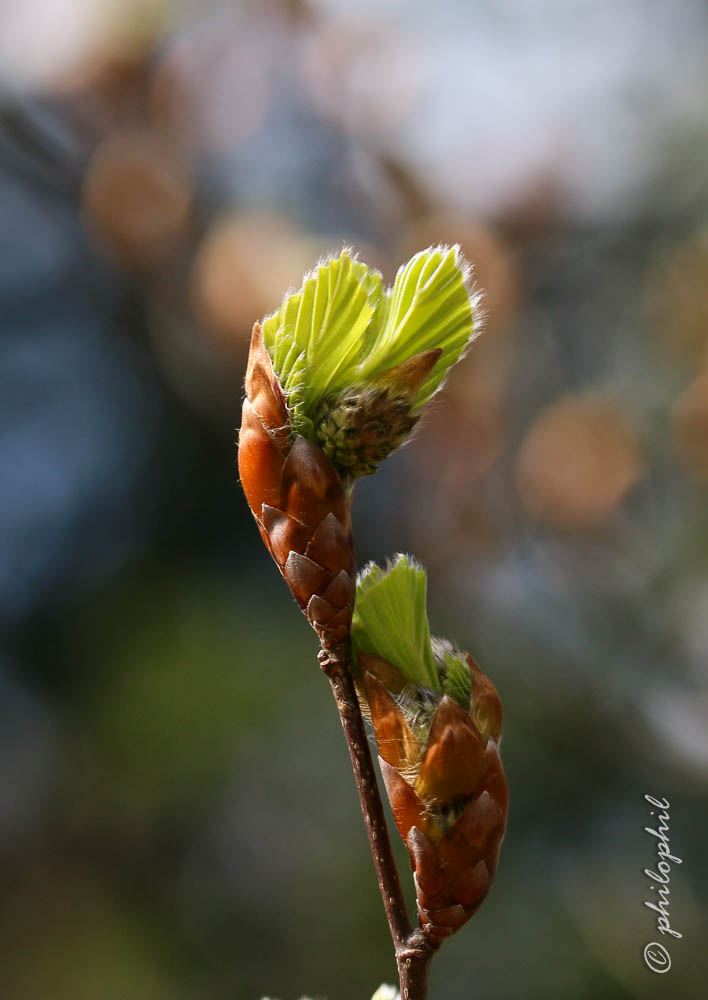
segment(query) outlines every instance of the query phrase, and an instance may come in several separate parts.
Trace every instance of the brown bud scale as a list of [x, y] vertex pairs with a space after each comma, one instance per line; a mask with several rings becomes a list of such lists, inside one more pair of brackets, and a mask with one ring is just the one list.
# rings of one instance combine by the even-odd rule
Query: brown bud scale
[[355, 565], [348, 498], [337, 472], [323, 451], [305, 438], [292, 435], [286, 401], [263, 341], [261, 329], [257, 323], [253, 331], [246, 380], [246, 390], [239, 441], [238, 463], [243, 489], [264, 541], [299, 605], [317, 632], [323, 645], [328, 648], [349, 634], [355, 594]]
[[476, 912], [488, 892], [495, 872], [508, 814], [508, 788], [498, 749], [502, 707], [496, 689], [471, 658], [467, 658], [472, 680], [472, 694], [468, 712], [448, 696], [440, 698], [422, 745], [394, 694], [402, 689], [397, 669], [379, 657], [360, 655], [365, 693], [379, 749], [379, 763], [398, 830], [407, 845], [414, 874], [419, 914], [423, 930], [432, 947], [438, 947], [444, 938], [455, 932]]

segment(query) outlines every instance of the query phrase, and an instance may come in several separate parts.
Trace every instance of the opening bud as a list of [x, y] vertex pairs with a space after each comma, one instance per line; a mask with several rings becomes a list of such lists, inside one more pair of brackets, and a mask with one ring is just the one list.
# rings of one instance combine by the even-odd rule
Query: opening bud
[[380, 765], [396, 824], [408, 847], [415, 876], [418, 905], [424, 930], [435, 945], [462, 925], [477, 909], [491, 885], [506, 824], [508, 808], [508, 789], [498, 751], [503, 710], [495, 687], [469, 655], [463, 654], [446, 640], [431, 639], [427, 617], [425, 572], [410, 558], [400, 554], [384, 569], [370, 563], [359, 576], [352, 630], [362, 708], [372, 723], [379, 752]]
[[347, 482], [374, 472], [378, 464], [409, 437], [426, 402], [439, 390], [451, 368], [478, 332], [478, 297], [470, 285], [470, 269], [462, 257], [458, 246], [430, 248], [415, 255], [398, 273], [392, 288], [384, 289], [380, 273], [353, 258], [348, 250], [323, 262], [305, 279], [300, 291], [287, 295], [279, 309], [263, 322], [263, 339], [289, 411], [291, 430], [321, 447]]

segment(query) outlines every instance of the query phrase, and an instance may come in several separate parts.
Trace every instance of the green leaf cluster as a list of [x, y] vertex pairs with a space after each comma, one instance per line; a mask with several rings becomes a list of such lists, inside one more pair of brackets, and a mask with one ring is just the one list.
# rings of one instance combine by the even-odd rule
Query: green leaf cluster
[[373, 653], [387, 660], [411, 683], [437, 692], [442, 689], [434, 660], [426, 608], [427, 582], [425, 571], [409, 557], [400, 553], [384, 570], [375, 563], [368, 564], [359, 574], [352, 630], [352, 640], [355, 652]]
[[446, 693], [467, 711], [470, 704], [471, 680], [469, 668], [458, 650], [446, 640], [431, 638], [427, 612], [427, 580], [425, 570], [411, 557], [399, 553], [384, 569], [371, 562], [359, 573], [352, 629], [353, 653], [372, 653], [383, 658], [396, 667], [406, 680], [412, 685], [435, 693], [440, 698]]
[[419, 390], [411, 409], [415, 414], [441, 386], [451, 366], [460, 358], [471, 339], [477, 334], [477, 295], [470, 289], [469, 270], [457, 246], [424, 249], [399, 269], [392, 289], [384, 288], [381, 273], [354, 259], [348, 250], [324, 262], [307, 276], [300, 291], [287, 295], [279, 309], [263, 322], [264, 341], [287, 399], [294, 431], [313, 440], [316, 412], [323, 399], [349, 388], [366, 386], [397, 365], [422, 352], [438, 347], [443, 353]]

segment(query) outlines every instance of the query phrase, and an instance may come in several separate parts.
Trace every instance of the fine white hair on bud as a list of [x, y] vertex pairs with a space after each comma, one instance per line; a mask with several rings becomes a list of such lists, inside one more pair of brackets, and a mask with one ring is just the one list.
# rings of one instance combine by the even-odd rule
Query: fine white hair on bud
[[382, 567], [374, 562], [368, 563], [360, 572], [357, 579], [357, 592], [352, 627], [352, 641], [355, 654], [372, 654], [386, 660], [399, 671], [406, 684], [394, 697], [413, 728], [423, 719], [428, 723], [442, 697], [447, 694], [464, 709], [469, 710], [471, 691], [471, 675], [464, 653], [447, 639], [430, 636], [427, 612], [427, 580], [425, 570], [412, 556], [398, 553]]
[[301, 289], [287, 294], [278, 310], [267, 316], [262, 325], [264, 343], [285, 396], [293, 432], [306, 437], [323, 449], [340, 473], [351, 480], [372, 473], [380, 462], [409, 438], [426, 403], [440, 390], [452, 366], [460, 359], [480, 330], [480, 294], [473, 285], [471, 268], [457, 246], [434, 246], [418, 253], [398, 271], [392, 287], [385, 289], [381, 274], [358, 260], [349, 247], [336, 256], [322, 259], [304, 279]]
[[357, 576], [357, 587], [364, 587], [368, 586], [370, 582], [375, 582], [391, 572], [398, 564], [403, 563], [408, 567], [425, 574], [425, 569], [415, 556], [408, 554], [399, 552], [387, 558], [383, 568], [374, 560], [369, 561], [359, 572]]
[[399, 553], [382, 568], [375, 563], [370, 563], [359, 573], [352, 629], [352, 639], [355, 652], [375, 654], [391, 663], [406, 680], [418, 688], [439, 692], [441, 685], [433, 655], [427, 613], [427, 579], [425, 571], [412, 557]]

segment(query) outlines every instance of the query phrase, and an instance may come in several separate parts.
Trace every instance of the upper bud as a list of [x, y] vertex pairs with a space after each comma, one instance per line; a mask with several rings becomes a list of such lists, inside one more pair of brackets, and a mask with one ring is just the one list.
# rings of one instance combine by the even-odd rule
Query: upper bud
[[369, 473], [410, 435], [426, 402], [441, 386], [447, 374], [478, 331], [476, 294], [471, 290], [468, 267], [457, 246], [430, 248], [415, 255], [398, 273], [392, 288], [384, 289], [380, 273], [353, 259], [348, 251], [319, 265], [304, 281], [301, 290], [286, 297], [278, 310], [263, 322], [263, 338], [288, 408], [292, 430], [320, 446], [347, 481]]

